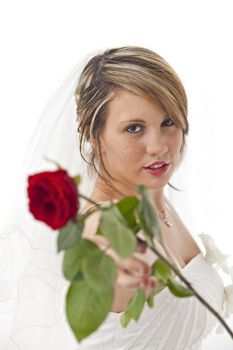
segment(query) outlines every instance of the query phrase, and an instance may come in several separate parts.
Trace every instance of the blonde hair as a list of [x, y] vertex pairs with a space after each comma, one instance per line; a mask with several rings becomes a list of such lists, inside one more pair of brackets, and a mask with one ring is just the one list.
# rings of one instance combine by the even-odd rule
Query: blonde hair
[[[100, 144], [100, 136], [105, 124], [106, 116], [106, 111], [108, 103], [113, 97], [116, 89], [123, 88], [145, 97], [148, 97], [160, 103], [163, 108], [173, 119], [177, 126], [181, 128], [183, 132], [183, 141], [181, 149], [181, 155], [179, 165], [183, 159], [186, 142], [185, 136], [188, 134], [189, 128], [187, 117], [187, 97], [181, 81], [177, 74], [168, 63], [161, 56], [149, 49], [135, 46], [125, 46], [123, 47], [109, 49], [100, 54], [96, 55], [89, 60], [85, 66], [80, 76], [75, 92], [75, 99], [77, 107], [77, 113], [78, 129], [80, 140], [80, 152], [82, 157], [89, 165], [89, 169], [94, 171], [107, 183], [111, 185], [104, 177], [99, 174], [96, 150], [92, 147], [90, 153], [85, 155], [85, 144], [95, 140], [98, 152], [98, 157], [104, 170], [109, 174], [104, 166], [101, 155]], [[178, 189], [169, 183], [167, 184], [173, 188]]]

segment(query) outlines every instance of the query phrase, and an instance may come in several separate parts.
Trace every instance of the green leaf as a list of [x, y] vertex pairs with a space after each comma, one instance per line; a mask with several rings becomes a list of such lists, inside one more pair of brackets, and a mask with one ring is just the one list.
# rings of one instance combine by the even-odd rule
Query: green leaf
[[102, 212], [98, 229], [98, 234], [105, 236], [108, 241], [121, 258], [125, 258], [133, 254], [136, 248], [137, 242], [135, 235], [127, 226], [127, 224], [117, 207], [112, 207]]
[[69, 223], [63, 228], [59, 231], [59, 234], [57, 240], [57, 252], [59, 252], [62, 250], [66, 250], [70, 248], [76, 244], [81, 238], [81, 234], [83, 230], [85, 224], [81, 221], [77, 223], [78, 222], [69, 221]]
[[147, 305], [151, 308], [154, 306], [154, 302], [153, 293], [149, 294], [149, 295], [146, 300], [147, 301]]
[[128, 225], [134, 232], [138, 230], [138, 225], [136, 221], [135, 212], [139, 204], [139, 200], [134, 196], [130, 196], [123, 198], [123, 199], [116, 203], [117, 208], [118, 208]]
[[123, 327], [127, 327], [127, 326], [132, 318], [133, 319], [136, 321], [138, 320], [140, 316], [144, 306], [145, 302], [145, 297], [144, 290], [142, 289], [137, 289], [134, 293], [133, 297], [132, 297], [127, 306], [127, 307], [126, 311], [122, 314], [120, 320], [121, 324]]
[[162, 282], [161, 280], [157, 279], [157, 284], [155, 288], [154, 287], [151, 293], [154, 297], [156, 294], [157, 294], [166, 287], [166, 283]]
[[126, 310], [130, 317], [134, 319], [136, 321], [138, 320], [143, 309], [145, 301], [145, 297], [144, 290], [142, 289], [137, 289], [134, 293], [133, 297], [132, 298], [129, 302]]
[[120, 320], [121, 325], [125, 328], [126, 326], [127, 328], [127, 326], [132, 318], [131, 317], [127, 311], [126, 311], [121, 315]]
[[170, 268], [162, 259], [158, 259], [153, 263], [152, 268], [152, 275], [158, 280], [163, 282], [164, 283], [168, 282], [167, 281], [172, 275]]
[[149, 247], [154, 247], [153, 237], [147, 227], [147, 225], [144, 215], [141, 213], [139, 213], [139, 218], [141, 227], [143, 231], [145, 239], [146, 242]]
[[145, 235], [145, 238], [149, 246], [150, 247], [154, 247], [154, 244], [153, 239], [154, 235], [159, 239], [157, 240], [162, 241], [162, 237], [160, 224], [155, 211], [150, 201], [147, 189], [145, 186], [139, 186], [139, 189], [138, 189], [141, 194], [141, 200], [138, 207], [138, 214], [141, 225]]
[[78, 185], [81, 183], [81, 176], [79, 175], [75, 175], [77, 176], [73, 177], [73, 179], [77, 186]]
[[75, 282], [79, 282], [84, 280], [84, 277], [82, 271], [79, 271], [74, 277], [73, 281]]
[[81, 270], [82, 262], [82, 261], [86, 255], [90, 252], [94, 252], [94, 251], [99, 249], [94, 243], [89, 240], [80, 238], [82, 239], [74, 246], [74, 247], [67, 250], [65, 252], [63, 260], [63, 273], [66, 279], [71, 280], [73, 280], [76, 274]]
[[115, 263], [113, 259], [109, 256], [105, 254], [100, 250], [99, 251], [91, 252], [86, 255], [83, 261], [82, 267], [82, 271], [88, 284], [96, 291], [101, 291], [108, 288], [112, 287], [117, 276], [117, 272]]
[[177, 283], [177, 281], [171, 277], [170, 278], [167, 282], [167, 285], [169, 289], [172, 293], [173, 294], [178, 297], [188, 297], [194, 295], [192, 291], [187, 288], [183, 287], [181, 284]]
[[159, 259], [153, 263], [152, 268], [152, 275], [157, 279], [157, 283], [156, 288], [152, 290], [153, 295], [158, 294], [156, 293], [160, 292], [166, 285], [172, 293], [178, 297], [185, 297], [193, 295], [193, 292], [189, 290], [190, 289], [184, 287], [180, 284], [173, 278], [171, 269], [170, 268], [163, 260]]
[[103, 322], [107, 316], [112, 306], [114, 293], [112, 288], [98, 292], [92, 289], [86, 281], [82, 281], [80, 282], [71, 284], [66, 296], [66, 313], [68, 321], [75, 336], [79, 342], [88, 336], [96, 330]]

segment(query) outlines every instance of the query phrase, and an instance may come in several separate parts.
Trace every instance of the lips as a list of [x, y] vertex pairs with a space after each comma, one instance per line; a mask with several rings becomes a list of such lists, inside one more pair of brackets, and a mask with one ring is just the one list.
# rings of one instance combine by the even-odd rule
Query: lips
[[156, 176], [160, 176], [164, 174], [168, 171], [169, 167], [169, 164], [162, 163], [164, 164], [159, 167], [147, 167], [146, 166], [145, 171], [151, 175]]
[[154, 169], [158, 167], [161, 167], [163, 165], [168, 164], [168, 162], [164, 160], [160, 160], [162, 161], [158, 161], [154, 162], [151, 164], [145, 167], [147, 169], [149, 168]]

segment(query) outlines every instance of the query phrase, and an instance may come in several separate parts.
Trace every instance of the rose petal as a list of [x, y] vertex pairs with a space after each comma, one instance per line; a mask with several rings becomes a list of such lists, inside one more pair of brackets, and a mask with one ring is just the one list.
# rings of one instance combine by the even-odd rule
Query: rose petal
[[75, 218], [79, 209], [79, 202], [78, 197], [79, 195], [77, 186], [73, 179], [68, 174], [65, 170], [59, 170], [55, 171], [47, 171], [28, 176], [28, 186], [29, 210], [36, 219], [42, 221], [55, 230], [65, 226], [69, 220], [71, 220]]

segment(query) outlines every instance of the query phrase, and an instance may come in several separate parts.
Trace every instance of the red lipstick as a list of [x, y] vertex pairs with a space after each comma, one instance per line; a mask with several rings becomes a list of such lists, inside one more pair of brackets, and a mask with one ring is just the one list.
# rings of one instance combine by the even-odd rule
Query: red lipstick
[[157, 161], [144, 168], [149, 174], [154, 175], [162, 175], [167, 172], [167, 171], [169, 167], [169, 163], [168, 163], [165, 161]]

